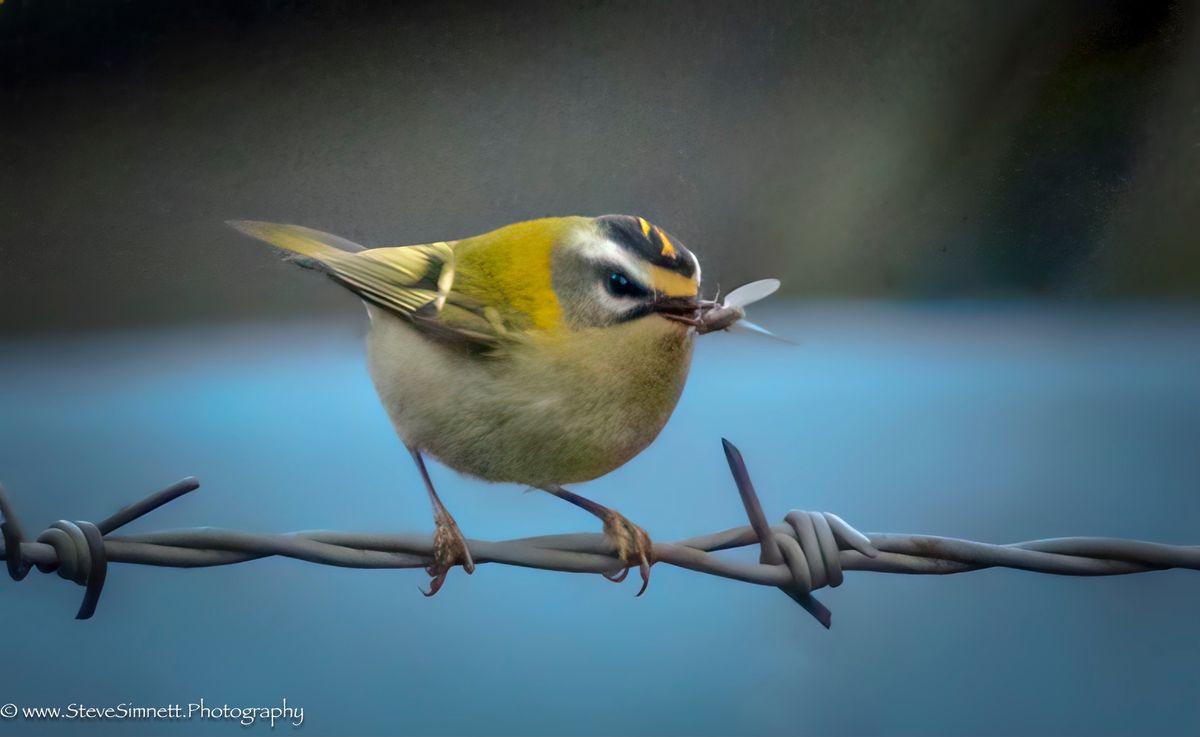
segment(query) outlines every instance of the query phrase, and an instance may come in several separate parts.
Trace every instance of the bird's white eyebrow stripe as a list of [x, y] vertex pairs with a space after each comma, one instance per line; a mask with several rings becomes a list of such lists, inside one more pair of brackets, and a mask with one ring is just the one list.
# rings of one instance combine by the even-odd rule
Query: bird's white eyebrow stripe
[[649, 274], [644, 265], [633, 259], [627, 250], [605, 238], [595, 237], [586, 237], [580, 245], [580, 252], [588, 259], [600, 264], [613, 264], [620, 267], [629, 276], [635, 279], [645, 286], [650, 284]]

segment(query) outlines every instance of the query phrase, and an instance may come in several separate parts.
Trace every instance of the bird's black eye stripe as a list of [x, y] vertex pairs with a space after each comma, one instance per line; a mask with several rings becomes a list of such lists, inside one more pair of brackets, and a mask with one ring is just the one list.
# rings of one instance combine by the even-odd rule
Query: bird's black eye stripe
[[619, 270], [612, 270], [608, 272], [605, 282], [607, 291], [614, 296], [621, 297], [644, 297], [649, 293], [642, 286]]

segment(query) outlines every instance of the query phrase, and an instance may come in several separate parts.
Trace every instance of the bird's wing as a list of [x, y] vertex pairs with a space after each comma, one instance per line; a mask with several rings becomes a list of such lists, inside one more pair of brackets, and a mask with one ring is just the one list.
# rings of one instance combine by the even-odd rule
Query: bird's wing
[[452, 244], [446, 243], [366, 249], [342, 238], [299, 226], [248, 221], [230, 221], [232, 227], [289, 252], [301, 265], [320, 270], [368, 302], [411, 321], [414, 326], [432, 338], [477, 352], [492, 351], [511, 335], [496, 312], [468, 295], [455, 291], [455, 253]]

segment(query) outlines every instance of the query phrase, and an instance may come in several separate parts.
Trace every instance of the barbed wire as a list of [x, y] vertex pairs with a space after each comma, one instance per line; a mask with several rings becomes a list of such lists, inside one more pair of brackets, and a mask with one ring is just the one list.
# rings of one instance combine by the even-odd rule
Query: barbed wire
[[[831, 625], [831, 613], [811, 592], [841, 585], [846, 571], [916, 574], [952, 574], [997, 567], [1071, 576], [1108, 576], [1177, 568], [1200, 570], [1200, 546], [1181, 546], [1115, 538], [1063, 537], [1000, 545], [945, 537], [860, 532], [833, 513], [792, 510], [785, 515], [783, 524], [769, 525], [741, 454], [728, 440], [722, 440], [726, 457], [751, 524], [674, 542], [653, 544], [654, 562], [757, 585], [774, 586], [788, 594], [827, 628]], [[314, 531], [268, 534], [205, 527], [120, 536], [112, 534], [122, 526], [200, 487], [196, 478], [186, 478], [98, 522], [58, 520], [31, 541], [25, 536], [6, 491], [0, 485], [0, 555], [12, 580], [21, 581], [34, 567], [45, 574], [53, 572], [86, 588], [77, 619], [93, 616], [111, 562], [184, 568], [229, 565], [272, 556], [287, 557], [318, 564], [356, 568], [423, 568], [432, 564], [432, 535]], [[492, 563], [575, 573], [614, 573], [625, 566], [602, 534], [556, 534], [503, 541], [467, 540], [476, 564]], [[758, 563], [719, 557], [713, 553], [753, 545], [761, 547]]]

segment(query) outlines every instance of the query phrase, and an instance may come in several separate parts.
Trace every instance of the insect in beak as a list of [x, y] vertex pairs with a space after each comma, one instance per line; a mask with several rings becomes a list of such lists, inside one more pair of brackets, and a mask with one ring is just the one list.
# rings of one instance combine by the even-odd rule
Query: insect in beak
[[665, 318], [690, 325], [696, 325], [700, 307], [696, 296], [674, 297], [659, 294], [652, 304], [651, 309]]

